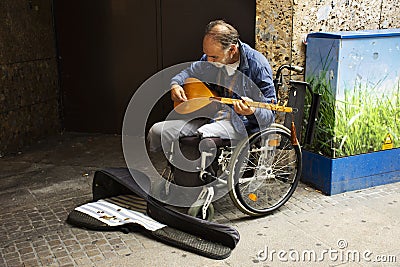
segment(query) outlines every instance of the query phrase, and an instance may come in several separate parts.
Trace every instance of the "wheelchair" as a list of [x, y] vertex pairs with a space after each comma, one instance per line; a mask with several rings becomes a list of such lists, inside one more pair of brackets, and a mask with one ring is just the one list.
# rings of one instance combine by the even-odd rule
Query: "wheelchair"
[[[201, 186], [202, 190], [197, 198], [187, 211], [189, 215], [207, 220], [212, 220], [214, 213], [213, 201], [218, 190], [225, 188], [235, 206], [244, 213], [251, 216], [261, 216], [269, 214], [277, 210], [288, 201], [296, 189], [300, 179], [302, 164], [301, 146], [298, 141], [300, 134], [295, 131], [294, 123], [300, 123], [303, 119], [302, 114], [297, 114], [295, 119], [289, 112], [284, 124], [273, 123], [267, 128], [250, 135], [233, 146], [230, 141], [218, 138], [208, 138], [202, 139], [192, 136], [180, 138], [178, 142], [181, 149], [191, 151], [189, 157], [200, 158], [200, 165], [195, 173], [189, 173], [169, 165], [170, 169], [161, 175], [166, 179], [157, 188], [163, 198], [167, 198], [169, 193], [168, 187], [170, 183], [187, 186]], [[292, 96], [287, 103], [298, 105], [304, 105], [304, 99], [299, 101], [294, 99], [299, 97], [304, 98], [304, 87], [311, 89], [307, 83], [291, 81], [292, 90], [289, 90]], [[303, 70], [298, 67], [283, 64], [278, 70], [274, 81], [277, 92], [282, 84], [282, 69], [299, 72]], [[174, 153], [172, 150], [168, 157], [169, 162], [174, 162]], [[298, 90], [300, 84], [303, 90]], [[213, 159], [211, 164], [209, 158]]]

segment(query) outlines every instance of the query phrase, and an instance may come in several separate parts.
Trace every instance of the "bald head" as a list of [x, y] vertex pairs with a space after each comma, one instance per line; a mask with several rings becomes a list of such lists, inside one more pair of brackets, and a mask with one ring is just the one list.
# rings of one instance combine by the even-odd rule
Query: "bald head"
[[236, 45], [238, 43], [239, 37], [238, 31], [231, 25], [222, 20], [215, 20], [217, 21], [212, 21], [206, 26], [205, 33], [205, 37], [207, 37], [211, 38], [217, 42], [222, 46], [222, 49], [226, 49], [228, 48], [232, 45]]

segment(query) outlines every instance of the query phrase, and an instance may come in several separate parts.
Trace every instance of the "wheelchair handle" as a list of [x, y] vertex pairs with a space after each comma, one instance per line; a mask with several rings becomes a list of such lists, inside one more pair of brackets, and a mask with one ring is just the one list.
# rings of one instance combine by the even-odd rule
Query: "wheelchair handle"
[[276, 79], [278, 80], [280, 76], [282, 71], [285, 69], [287, 69], [291, 71], [296, 71], [294, 72], [300, 73], [304, 71], [304, 68], [299, 66], [291, 65], [284, 64], [286, 65], [281, 65], [278, 69], [276, 75]]

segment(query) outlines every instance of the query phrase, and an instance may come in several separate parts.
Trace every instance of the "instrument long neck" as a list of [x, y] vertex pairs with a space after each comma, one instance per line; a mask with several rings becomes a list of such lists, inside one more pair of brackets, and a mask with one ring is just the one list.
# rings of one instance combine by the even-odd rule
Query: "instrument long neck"
[[283, 106], [261, 102], [246, 101], [244, 100], [228, 98], [218, 97], [212, 97], [209, 99], [214, 100], [216, 100], [222, 103], [227, 104], [234, 104], [232, 103], [241, 101], [245, 103], [247, 105], [251, 107], [268, 109], [283, 112], [293, 112], [293, 109], [290, 107]]

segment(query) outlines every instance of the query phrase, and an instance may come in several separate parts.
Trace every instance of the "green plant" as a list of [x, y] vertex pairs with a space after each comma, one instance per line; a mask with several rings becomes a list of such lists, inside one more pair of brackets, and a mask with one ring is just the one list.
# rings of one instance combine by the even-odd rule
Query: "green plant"
[[333, 148], [335, 157], [347, 156], [370, 152], [377, 151], [382, 149], [382, 142], [387, 133], [396, 137], [400, 136], [400, 129], [395, 119], [398, 118], [400, 110], [399, 105], [399, 84], [397, 84], [397, 92], [393, 90], [394, 94], [389, 94], [379, 93], [379, 87], [368, 88], [367, 84], [360, 84], [351, 89], [344, 89], [345, 97], [343, 101], [337, 100], [336, 105], [335, 136], [337, 142]]
[[[393, 90], [388, 90], [393, 93], [384, 94], [380, 91], [379, 84], [372, 88], [368, 88], [368, 82], [363, 84], [359, 83], [352, 88], [344, 88], [344, 99], [336, 99], [324, 69], [317, 78], [317, 76], [309, 77], [307, 81], [310, 83], [314, 91], [322, 94], [318, 123], [316, 129], [314, 141], [307, 149], [332, 158], [347, 156], [377, 151], [382, 149], [382, 142], [387, 133], [391, 134], [395, 140], [399, 140], [400, 134], [399, 120], [400, 114], [400, 86], [399, 81]], [[305, 102], [310, 103], [309, 96]], [[400, 143], [396, 146], [400, 147]]]
[[[311, 72], [314, 73], [305, 79], [311, 86], [313, 92], [321, 94], [321, 99], [318, 117], [315, 130], [313, 142], [307, 148], [319, 154], [330, 157], [334, 157], [333, 150], [335, 139], [334, 127], [335, 125], [335, 99], [328, 74], [328, 69], [334, 59], [330, 55], [334, 46], [332, 45], [329, 50], [328, 55], [324, 60], [321, 55], [321, 70], [316, 69]], [[306, 104], [304, 112], [305, 112], [305, 120], [303, 124], [305, 127], [307, 126], [309, 110], [311, 103], [311, 95], [307, 93], [305, 102]], [[305, 128], [301, 131], [305, 134]], [[314, 74], [318, 72], [318, 75]]]

